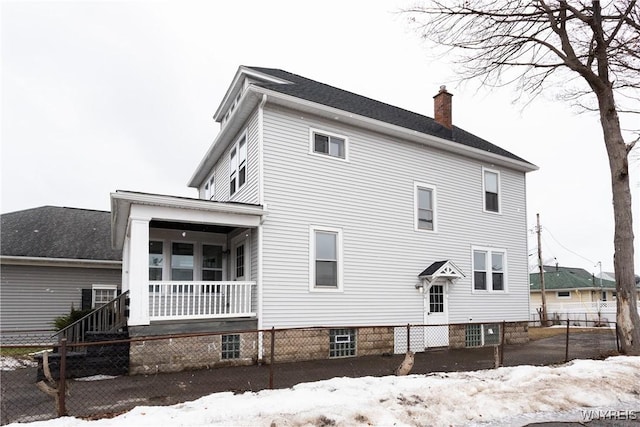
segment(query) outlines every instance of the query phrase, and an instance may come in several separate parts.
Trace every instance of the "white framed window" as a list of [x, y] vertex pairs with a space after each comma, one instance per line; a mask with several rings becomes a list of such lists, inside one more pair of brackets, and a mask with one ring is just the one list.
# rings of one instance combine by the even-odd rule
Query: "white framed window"
[[220, 245], [202, 244], [202, 254], [201, 258], [202, 262], [202, 271], [201, 275], [203, 281], [221, 281], [223, 278], [223, 247]]
[[195, 247], [194, 243], [186, 242], [172, 242], [171, 249], [171, 281], [194, 281], [194, 267]]
[[571, 298], [571, 294], [570, 291], [558, 291], [556, 294], [558, 299], [559, 298], [564, 298], [569, 299]]
[[493, 248], [485, 248], [473, 247], [472, 252], [473, 276], [473, 291], [492, 291], [503, 292], [507, 290], [506, 269], [506, 250]]
[[484, 204], [483, 208], [485, 212], [501, 213], [501, 193], [500, 172], [496, 170], [482, 168], [483, 178], [483, 198]]
[[108, 285], [96, 284], [92, 286], [92, 308], [98, 308], [104, 305], [114, 299], [117, 295], [117, 285]]
[[163, 278], [164, 256], [163, 249], [163, 241], [159, 240], [149, 240], [149, 281], [161, 281]]
[[213, 172], [210, 177], [205, 184], [205, 188], [204, 186], [205, 192], [205, 199], [210, 200], [214, 200], [215, 198], [215, 172]]
[[348, 139], [347, 137], [316, 129], [310, 129], [310, 152], [316, 154], [327, 156], [339, 159], [347, 160], [348, 143]]
[[417, 231], [436, 231], [436, 190], [435, 186], [419, 183], [414, 183], [414, 229]]
[[231, 148], [229, 161], [230, 187], [230, 196], [232, 196], [243, 187], [246, 182], [247, 176], [247, 138], [245, 132]]
[[326, 227], [310, 226], [310, 269], [310, 291], [342, 291], [343, 287], [343, 272], [342, 229]]

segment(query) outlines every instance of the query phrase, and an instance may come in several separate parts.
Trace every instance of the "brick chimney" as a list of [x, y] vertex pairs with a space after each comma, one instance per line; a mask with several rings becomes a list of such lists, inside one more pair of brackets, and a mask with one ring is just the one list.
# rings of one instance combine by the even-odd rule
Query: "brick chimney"
[[436, 122], [449, 129], [452, 129], [452, 94], [448, 93], [445, 86], [441, 85], [438, 94], [434, 96], [434, 118]]

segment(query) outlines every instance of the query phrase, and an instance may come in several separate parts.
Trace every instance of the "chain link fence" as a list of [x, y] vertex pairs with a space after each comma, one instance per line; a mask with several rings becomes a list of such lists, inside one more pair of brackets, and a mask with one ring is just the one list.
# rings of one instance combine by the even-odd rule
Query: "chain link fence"
[[273, 388], [286, 388], [299, 383], [345, 376], [353, 377], [394, 375], [405, 361], [412, 360], [410, 374], [426, 374], [430, 372], [486, 369], [524, 364], [543, 365], [578, 358], [598, 358], [617, 353], [615, 324], [583, 324], [575, 327], [571, 322], [548, 328], [530, 327], [528, 322], [483, 323], [428, 325], [357, 326], [256, 330], [129, 338], [103, 334], [88, 334], [87, 342], [70, 344], [51, 342], [51, 335], [12, 331], [2, 332], [1, 411], [0, 424], [48, 419], [63, 415], [89, 418], [98, 418], [121, 413], [141, 405], [169, 405], [191, 400], [219, 391], [245, 392]]

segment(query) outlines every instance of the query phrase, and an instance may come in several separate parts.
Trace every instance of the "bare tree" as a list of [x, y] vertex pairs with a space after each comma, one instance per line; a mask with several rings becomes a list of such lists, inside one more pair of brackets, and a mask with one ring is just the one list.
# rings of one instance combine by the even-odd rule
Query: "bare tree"
[[[615, 225], [614, 238], [614, 264], [617, 287], [617, 321], [622, 351], [627, 354], [640, 354], [640, 317], [637, 312], [631, 199], [628, 156], [637, 140], [625, 142], [618, 114], [638, 114], [640, 79], [640, 9], [634, 0], [611, 0], [602, 5], [600, 1], [518, 0], [432, 0], [405, 11], [424, 38], [446, 48], [448, 53], [459, 54], [460, 71], [462, 79], [479, 79], [485, 85], [498, 86], [516, 82], [520, 91], [534, 96], [556, 84], [561, 94], [583, 107], [598, 112], [610, 165]], [[625, 108], [624, 102], [629, 103], [632, 108]]]

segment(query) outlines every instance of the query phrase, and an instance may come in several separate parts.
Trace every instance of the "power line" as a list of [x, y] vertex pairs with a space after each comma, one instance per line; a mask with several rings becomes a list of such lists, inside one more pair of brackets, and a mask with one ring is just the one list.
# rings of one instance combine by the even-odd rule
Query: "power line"
[[553, 234], [547, 227], [543, 227], [549, 234], [557, 244], [567, 251], [591, 263], [592, 264], [596, 265], [597, 263], [569, 249], [557, 240]]

